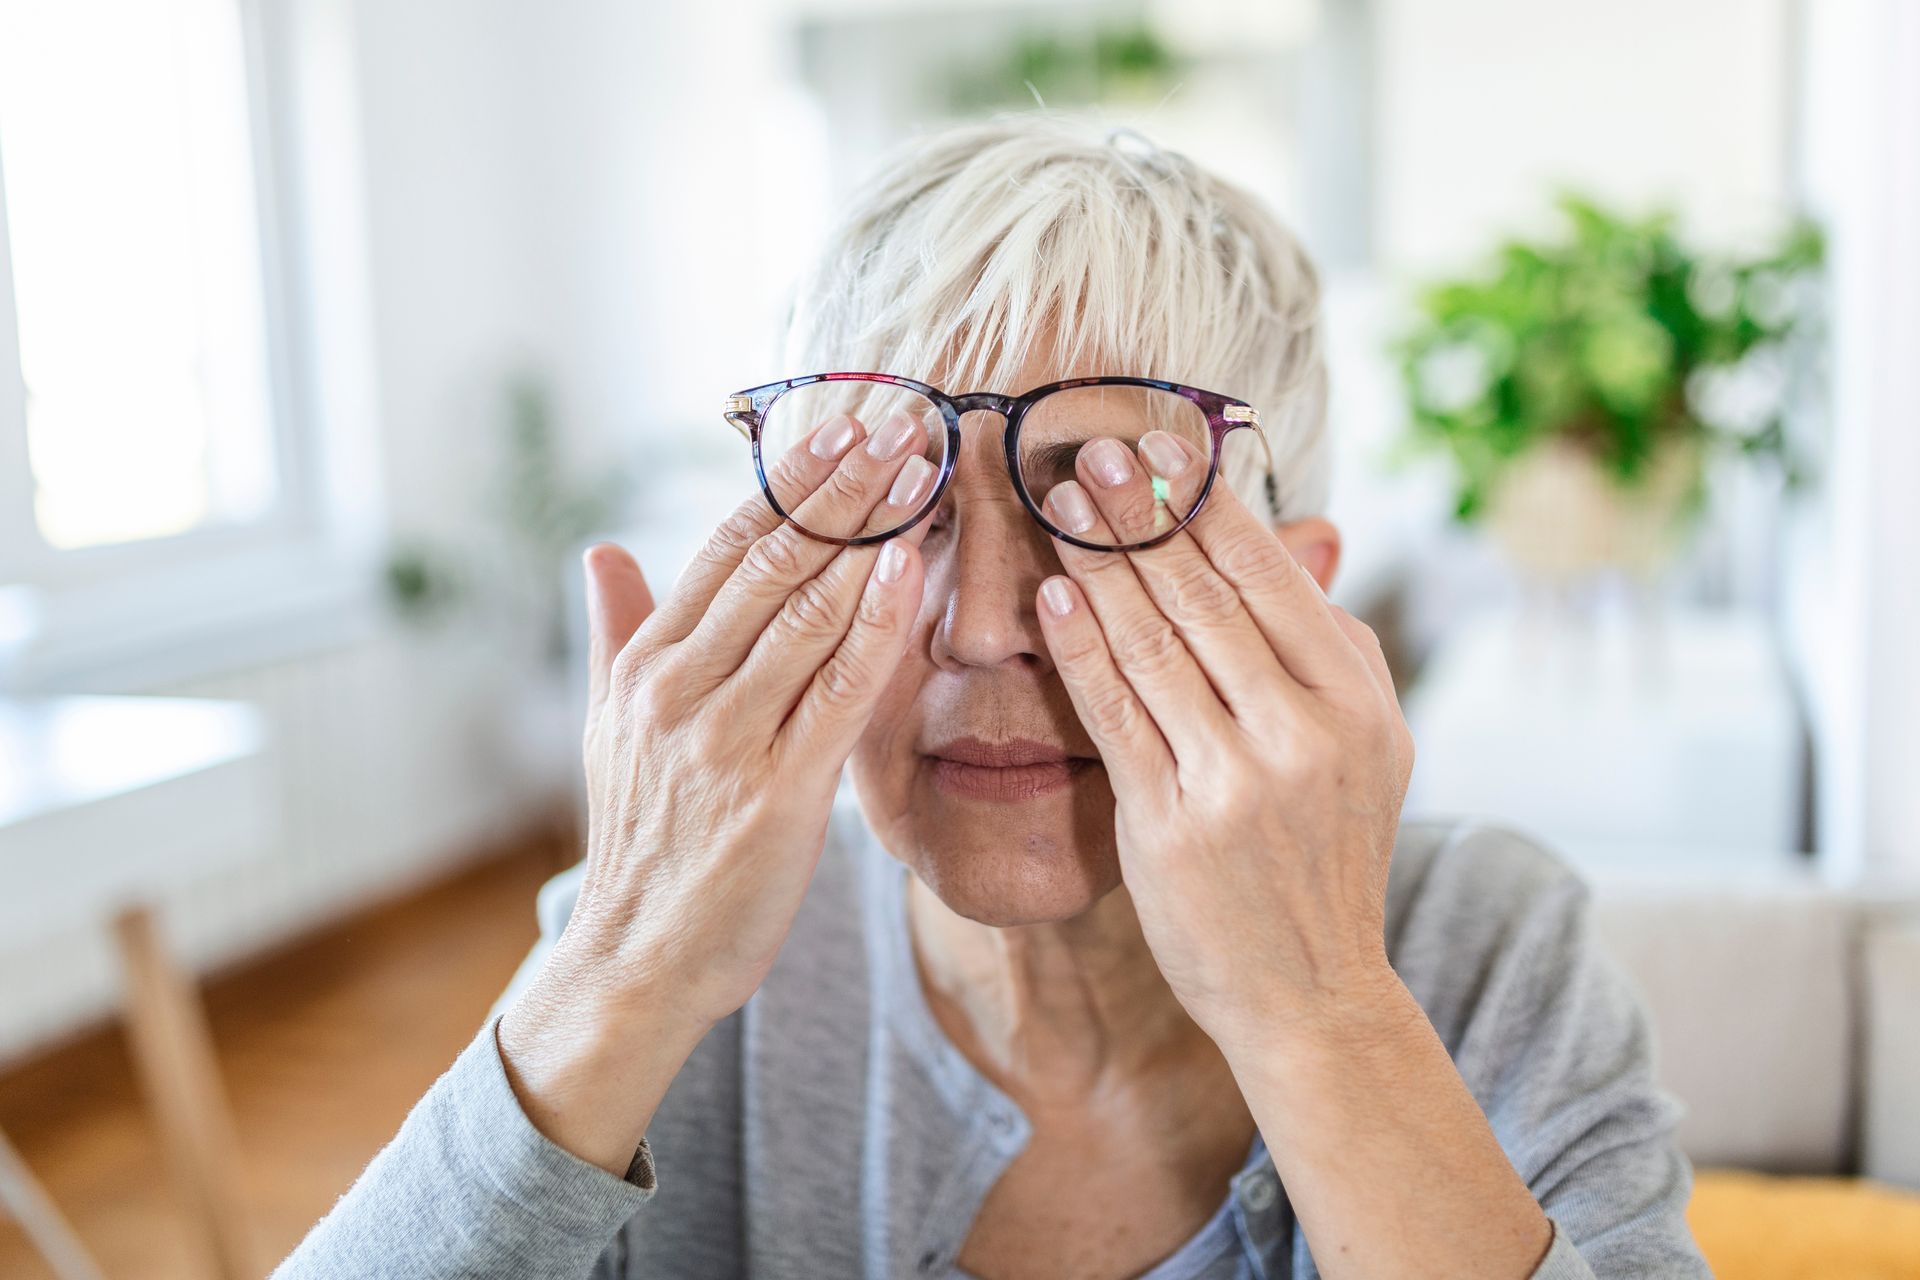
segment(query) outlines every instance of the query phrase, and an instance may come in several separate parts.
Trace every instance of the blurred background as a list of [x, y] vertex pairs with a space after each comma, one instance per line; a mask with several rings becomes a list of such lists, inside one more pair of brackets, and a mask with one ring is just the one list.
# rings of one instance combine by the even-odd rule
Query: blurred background
[[533, 937], [532, 890], [578, 855], [579, 550], [601, 536], [629, 545], [661, 594], [710, 526], [751, 489], [750, 459], [718, 413], [725, 393], [781, 377], [786, 302], [842, 197], [889, 145], [942, 121], [1045, 104], [1140, 130], [1267, 197], [1322, 267], [1343, 562], [1336, 598], [1383, 632], [1419, 746], [1410, 813], [1484, 816], [1535, 832], [1592, 878], [1602, 935], [1648, 994], [1702, 1184], [1694, 1221], [1721, 1275], [1919, 1275], [1920, 1057], [1920, 673], [1920, 360], [1920, 7], [1898, 0], [1097, 0], [733, 0], [692, 6], [581, 0], [0, 0], [0, 1135], [0, 1273], [259, 1275], [324, 1211], [470, 1034]]

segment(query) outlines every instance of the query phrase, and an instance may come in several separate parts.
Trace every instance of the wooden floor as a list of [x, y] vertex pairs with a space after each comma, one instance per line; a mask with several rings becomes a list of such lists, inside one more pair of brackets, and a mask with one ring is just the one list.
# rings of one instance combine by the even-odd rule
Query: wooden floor
[[[535, 838], [406, 900], [381, 908], [206, 985], [207, 1005], [239, 1133], [254, 1255], [262, 1276], [294, 1245], [394, 1132], [409, 1108], [467, 1042], [536, 936], [532, 897], [543, 879], [563, 865], [567, 841]], [[122, 1033], [114, 1025], [0, 1076], [0, 1129], [5, 1129], [110, 1277], [201, 1277], [203, 1267], [171, 1194], [153, 1129], [142, 1106]], [[0, 1215], [0, 1277], [50, 1276], [13, 1224]]]

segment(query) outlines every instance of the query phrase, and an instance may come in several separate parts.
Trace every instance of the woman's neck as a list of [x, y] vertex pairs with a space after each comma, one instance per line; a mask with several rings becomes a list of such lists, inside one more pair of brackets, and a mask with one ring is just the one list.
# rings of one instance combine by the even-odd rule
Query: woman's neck
[[1199, 1055], [1218, 1053], [1172, 994], [1145, 941], [1125, 886], [1110, 892], [1085, 913], [1066, 921], [1004, 927], [985, 925], [952, 912], [916, 875], [907, 875], [907, 922], [930, 1005], [949, 1035], [988, 1076], [1014, 1096], [1032, 1100], [1080, 1098], [1183, 1071]]

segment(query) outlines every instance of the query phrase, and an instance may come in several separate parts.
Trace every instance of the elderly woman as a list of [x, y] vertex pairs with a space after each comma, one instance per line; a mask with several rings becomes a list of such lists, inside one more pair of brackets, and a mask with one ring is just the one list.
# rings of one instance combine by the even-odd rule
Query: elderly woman
[[588, 855], [540, 894], [543, 937], [491, 1017], [349, 1192], [281, 1267], [281, 1276], [723, 1277], [1662, 1277], [1706, 1275], [1683, 1219], [1691, 1175], [1672, 1140], [1676, 1109], [1654, 1086], [1646, 1017], [1593, 944], [1577, 879], [1525, 839], [1490, 827], [1401, 823], [1412, 746], [1375, 636], [1325, 598], [1341, 542], [1320, 511], [1328, 469], [1315, 275], [1294, 240], [1243, 191], [1139, 139], [1030, 116], [959, 128], [913, 144], [857, 200], [795, 308], [795, 378], [729, 396], [725, 416], [750, 439], [763, 488], [729, 517], [659, 603], [631, 558], [608, 544], [587, 554], [591, 640]]

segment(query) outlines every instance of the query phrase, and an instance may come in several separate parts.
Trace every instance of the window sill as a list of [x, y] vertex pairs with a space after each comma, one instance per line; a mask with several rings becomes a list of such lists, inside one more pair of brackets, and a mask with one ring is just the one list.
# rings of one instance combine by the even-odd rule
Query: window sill
[[315, 538], [284, 542], [185, 561], [141, 574], [44, 590], [34, 600], [37, 625], [24, 644], [10, 654], [0, 653], [0, 684], [24, 691], [71, 690], [144, 690], [173, 686], [243, 668], [267, 664], [349, 643], [373, 631], [381, 615], [374, 571]]

